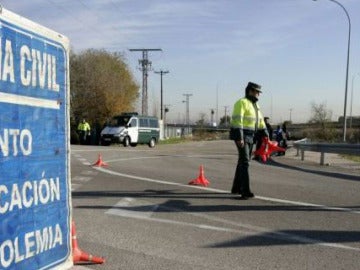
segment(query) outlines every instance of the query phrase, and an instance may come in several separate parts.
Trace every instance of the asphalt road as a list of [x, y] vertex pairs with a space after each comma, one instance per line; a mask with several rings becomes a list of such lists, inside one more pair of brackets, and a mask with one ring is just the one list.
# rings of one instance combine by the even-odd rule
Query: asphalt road
[[[135, 148], [90, 146], [72, 146], [71, 165], [73, 217], [76, 223], [78, 243], [81, 249], [96, 256], [105, 256], [106, 264], [77, 266], [73, 269], [175, 269], [217, 270], [225, 269], [360, 269], [360, 180], [359, 171], [336, 167], [318, 165], [318, 163], [304, 162], [286, 157], [274, 157], [273, 161], [264, 164], [253, 160], [250, 165], [251, 185], [256, 198], [248, 200], [237, 200], [229, 194], [237, 160], [236, 148], [231, 141], [210, 141], [168, 145], [158, 145], [153, 150], [146, 146], [139, 146]], [[211, 182], [208, 188], [188, 185], [190, 181], [198, 176], [200, 164], [204, 167], [205, 177]], [[97, 167], [91, 166], [98, 158], [99, 153], [109, 167]]]

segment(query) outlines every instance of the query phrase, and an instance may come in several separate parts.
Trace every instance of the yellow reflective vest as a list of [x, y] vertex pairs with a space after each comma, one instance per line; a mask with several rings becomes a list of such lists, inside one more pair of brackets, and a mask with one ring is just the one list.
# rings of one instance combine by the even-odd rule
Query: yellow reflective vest
[[87, 132], [85, 131], [90, 131], [90, 125], [86, 122], [83, 123], [82, 121], [80, 124], [79, 122], [78, 129], [79, 131], [83, 131]]
[[244, 140], [245, 136], [253, 137], [256, 131], [263, 131], [267, 134], [265, 122], [263, 116], [257, 103], [253, 103], [252, 101], [245, 97], [238, 100], [234, 105], [231, 122], [231, 132], [234, 134], [230, 134], [232, 140]]

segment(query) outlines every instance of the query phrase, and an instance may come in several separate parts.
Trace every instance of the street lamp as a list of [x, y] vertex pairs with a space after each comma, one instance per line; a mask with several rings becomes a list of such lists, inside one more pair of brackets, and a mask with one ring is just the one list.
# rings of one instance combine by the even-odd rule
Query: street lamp
[[[349, 60], [350, 50], [350, 46], [351, 28], [351, 24], [350, 17], [347, 11], [343, 5], [337, 1], [335, 0], [328, 0], [335, 3], [341, 7], [345, 13], [347, 17], [349, 25], [348, 34], [348, 39], [347, 58], [346, 76], [345, 83], [345, 91], [344, 106], [344, 110], [343, 129], [343, 141], [346, 142], [346, 114], [347, 100], [348, 80]], [[314, 0], [312, 1], [316, 1], [318, 0]]]
[[165, 71], [161, 70], [159, 71], [155, 71], [156, 74], [160, 74], [161, 78], [161, 98], [160, 111], [161, 109], [160, 119], [163, 120], [163, 75], [169, 73], [169, 71]]
[[167, 120], [167, 114], [169, 111], [169, 106], [171, 105], [167, 104], [164, 104], [164, 134], [165, 138], [166, 138], [170, 137], [168, 135], [167, 122], [166, 118]]
[[354, 81], [355, 77], [360, 75], [360, 73], [356, 73], [358, 74], [353, 75], [352, 80], [351, 97], [350, 106], [350, 128], [352, 128], [352, 113], [353, 99], [353, 95]]

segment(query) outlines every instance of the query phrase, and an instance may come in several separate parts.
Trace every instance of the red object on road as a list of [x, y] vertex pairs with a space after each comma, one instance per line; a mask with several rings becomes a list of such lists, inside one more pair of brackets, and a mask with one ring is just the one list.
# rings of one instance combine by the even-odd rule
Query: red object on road
[[98, 156], [98, 160], [91, 166], [106, 167], [109, 165], [103, 161], [102, 158], [101, 154], [99, 154]]
[[285, 154], [286, 149], [283, 148], [278, 146], [278, 142], [274, 141], [269, 141], [268, 137], [264, 137], [262, 140], [262, 143], [259, 149], [257, 149], [254, 153], [255, 156], [259, 156], [262, 160], [264, 162], [266, 162], [269, 158], [273, 152], [284, 152]]
[[204, 175], [204, 172], [203, 165], [201, 165], [199, 170], [200, 172], [199, 171], [199, 176], [195, 179], [191, 180], [189, 183], [189, 185], [195, 185], [208, 186], [210, 183], [206, 178]]
[[73, 220], [71, 229], [72, 241], [72, 252], [73, 260], [74, 264], [81, 263], [81, 262], [88, 263], [101, 264], [105, 262], [104, 258], [95, 256], [92, 255], [82, 251], [78, 246], [76, 234], [75, 222]]

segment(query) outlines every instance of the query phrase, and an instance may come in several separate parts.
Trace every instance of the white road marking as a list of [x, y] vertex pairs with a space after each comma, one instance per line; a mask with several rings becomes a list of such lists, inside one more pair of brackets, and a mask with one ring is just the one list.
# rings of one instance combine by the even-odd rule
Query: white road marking
[[233, 156], [235, 155], [227, 154], [223, 154], [219, 155], [163, 155], [159, 156], [143, 157], [122, 158], [118, 159], [106, 160], [106, 163], [108, 163], [122, 161], [136, 160], [147, 159], [157, 159], [164, 158], [164, 156], [166, 156], [174, 158], [183, 157], [189, 158], [193, 158], [210, 157], [208, 156], [215, 157]]
[[[157, 205], [149, 205], [149, 203], [145, 201], [136, 200], [132, 198], [125, 198], [121, 200], [115, 205], [112, 208], [105, 212], [107, 214], [129, 217], [138, 218], [151, 218], [152, 215], [156, 210], [159, 206]], [[126, 210], [128, 209], [133, 209], [131, 210]]]
[[353, 247], [335, 243], [330, 243], [319, 240], [288, 233], [275, 231], [272, 231], [267, 228], [231, 221], [204, 214], [194, 213], [184, 213], [186, 214], [229, 225], [235, 226], [242, 229], [234, 229], [221, 226], [213, 226], [205, 224], [200, 224], [152, 217], [156, 210], [161, 208], [177, 212], [183, 210], [175, 208], [169, 207], [156, 204], [155, 205], [148, 202], [127, 197], [121, 200], [109, 210], [104, 213], [108, 214], [123, 217], [143, 220], [174, 225], [192, 227], [205, 230], [217, 231], [229, 233], [234, 233], [244, 235], [248, 237], [257, 236], [261, 233], [260, 237], [274, 238], [277, 239], [289, 240], [301, 243], [318, 245], [327, 247], [350, 250], [360, 251], [360, 248]]
[[75, 265], [71, 268], [69, 269], [72, 270], [90, 270], [92, 269], [84, 266]]
[[80, 184], [72, 183], [71, 186], [71, 191], [74, 191], [82, 185]]
[[82, 171], [81, 174], [84, 175], [90, 175], [94, 176], [98, 174], [98, 172], [94, 172], [93, 170], [89, 170], [85, 171]]
[[[183, 187], [199, 189], [220, 193], [229, 193], [229, 191], [205, 187], [187, 185], [178, 183], [159, 180], [143, 177], [136, 176], [134, 175], [124, 174], [109, 170], [110, 169], [105, 169], [101, 167], [94, 167], [95, 169], [111, 174], [139, 180], [144, 181], [152, 182], [162, 184], [179, 186]], [[318, 204], [309, 203], [275, 198], [260, 196], [256, 196], [256, 199], [266, 201], [292, 205], [309, 207], [320, 208], [318, 209], [337, 211], [354, 213], [355, 214], [360, 214], [360, 211], [355, 210], [350, 208], [332, 207]], [[147, 159], [154, 158], [161, 158], [159, 157], [142, 157], [138, 158], [128, 158], [106, 161], [107, 162], [111, 162], [127, 160]], [[187, 157], [201, 157], [205, 155], [188, 156], [190, 155], [179, 155], [178, 157], [182, 156]]]
[[81, 182], [86, 182], [92, 179], [92, 177], [80, 176], [74, 176], [73, 178], [72, 176], [72, 181]]
[[164, 223], [169, 224], [186, 226], [198, 228], [207, 230], [211, 230], [227, 232], [238, 233], [246, 235], [250, 235], [248, 231], [244, 231], [226, 228], [223, 227], [211, 226], [203, 224], [190, 223], [186, 222], [170, 220], [168, 219], [156, 218], [138, 213], [129, 213], [132, 211], [121, 210], [115, 209], [111, 209], [104, 213], [123, 217], [132, 218], [143, 220], [146, 220], [154, 222]]
[[285, 204], [295, 205], [299, 206], [312, 207], [321, 209], [326, 210], [338, 211], [343, 212], [348, 212], [356, 214], [360, 214], [360, 211], [355, 210], [348, 208], [334, 207], [316, 204], [309, 203], [297, 201], [293, 201], [281, 199], [266, 197], [260, 196], [256, 196], [256, 198], [261, 200], [275, 202]]
[[[135, 211], [127, 209], [121, 209], [121, 207], [129, 207], [130, 203], [132, 199], [127, 198], [127, 201], [120, 201], [112, 208], [105, 212], [108, 214], [145, 220], [170, 224], [195, 227], [206, 230], [212, 230], [258, 236], [259, 232], [265, 237], [279, 238], [307, 244], [312, 244], [335, 248], [360, 251], [360, 248], [353, 247], [335, 243], [329, 243], [314, 239], [284, 232], [275, 232], [263, 227], [255, 226], [227, 220], [200, 213], [186, 213], [214, 221], [242, 228], [247, 230], [232, 229], [224, 227], [212, 226], [204, 224], [198, 224], [171, 220], [151, 217], [158, 207], [164, 207], [159, 205], [147, 205], [143, 203], [139, 206], [143, 209]], [[176, 186], [187, 188], [198, 189], [220, 193], [230, 193], [224, 190], [198, 186], [189, 185], [155, 179], [133, 175], [121, 173], [100, 167], [92, 167], [97, 170], [109, 174], [142, 181], [160, 184]], [[349, 208], [331, 207], [323, 205], [309, 203], [303, 202], [286, 200], [260, 196], [256, 196], [256, 199], [284, 204], [318, 208], [320, 209], [337, 211], [354, 213], [355, 214], [360, 214], [360, 212]], [[129, 158], [125, 159], [112, 160], [112, 161], [129, 160]], [[152, 159], [157, 157], [148, 157]], [[141, 158], [132, 158], [135, 159], [143, 159]], [[180, 209], [173, 209], [175, 210], [180, 211]], [[201, 157], [202, 155], [195, 157]], [[186, 157], [191, 157], [187, 155]]]
[[[132, 179], [160, 184], [170, 185], [195, 189], [199, 189], [213, 192], [222, 193], [229, 193], [229, 191], [205, 187], [190, 185], [183, 184], [179, 183], [160, 180], [144, 177], [121, 173], [100, 167], [94, 167], [94, 169], [113, 175], [124, 177]], [[360, 211], [348, 208], [335, 207], [331, 207], [323, 205], [316, 204], [296, 201], [287, 200], [260, 196], [256, 196], [255, 199], [285, 204], [300, 206], [312, 207], [327, 210], [339, 211], [344, 212], [348, 212], [356, 214], [360, 214]]]

